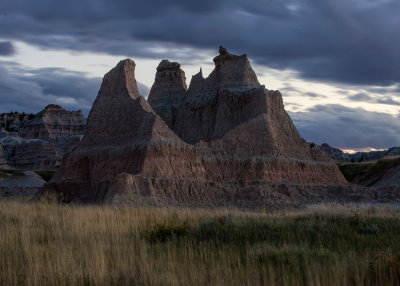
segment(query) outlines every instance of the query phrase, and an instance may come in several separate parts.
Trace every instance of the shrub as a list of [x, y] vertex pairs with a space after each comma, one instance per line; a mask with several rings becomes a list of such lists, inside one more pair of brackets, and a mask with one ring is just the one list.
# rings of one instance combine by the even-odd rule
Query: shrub
[[54, 171], [34, 171], [37, 175], [41, 176], [46, 182], [50, 181], [54, 174]]
[[140, 231], [141, 236], [147, 239], [151, 242], [164, 242], [172, 239], [176, 239], [188, 234], [190, 230], [190, 225], [186, 222], [182, 224], [177, 224], [171, 221], [166, 223], [156, 224], [152, 229], [148, 230], [145, 229]]

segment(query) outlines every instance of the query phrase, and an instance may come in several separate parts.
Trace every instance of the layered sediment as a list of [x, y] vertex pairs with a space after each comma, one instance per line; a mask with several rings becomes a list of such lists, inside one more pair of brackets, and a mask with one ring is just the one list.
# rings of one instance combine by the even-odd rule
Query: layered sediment
[[53, 178], [41, 191], [41, 196], [55, 193], [61, 202], [99, 202], [153, 205], [222, 206], [229, 205], [262, 207], [288, 196], [295, 191], [305, 198], [305, 190], [314, 191], [319, 188], [347, 188], [346, 181], [332, 160], [322, 151], [314, 150], [302, 139], [284, 108], [280, 91], [270, 91], [260, 84], [246, 55], [236, 56], [221, 48], [220, 55], [214, 58], [215, 70], [205, 79], [201, 73], [194, 76], [188, 89], [185, 82], [185, 75], [179, 64], [163, 60], [157, 68], [156, 78], [147, 101], [138, 92], [135, 77], [135, 63], [130, 60], [122, 61], [105, 76], [96, 100], [89, 115], [84, 138], [77, 148], [67, 156]]
[[82, 111], [68, 111], [57, 105], [48, 105], [45, 109], [35, 115], [31, 114], [27, 115], [23, 113], [14, 113], [2, 114], [0, 117], [7, 129], [0, 129], [0, 144], [4, 161], [9, 165], [15, 168], [25, 170], [54, 170], [60, 163], [63, 156], [73, 150], [79, 143], [83, 136], [85, 130], [86, 120], [83, 115]]
[[85, 134], [84, 133], [86, 121], [83, 115], [82, 111], [68, 111], [57, 105], [52, 104], [47, 106], [44, 110], [36, 114], [31, 120], [27, 120], [19, 129], [18, 133], [20, 137], [34, 139], [46, 139], [50, 138]]

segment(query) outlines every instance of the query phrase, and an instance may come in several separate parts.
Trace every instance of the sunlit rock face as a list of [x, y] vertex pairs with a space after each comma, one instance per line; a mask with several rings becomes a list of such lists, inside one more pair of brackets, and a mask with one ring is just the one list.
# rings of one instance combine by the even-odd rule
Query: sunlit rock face
[[[66, 157], [53, 179], [42, 189], [41, 196], [56, 194], [61, 201], [106, 202], [112, 203], [148, 205], [221, 206], [233, 205], [250, 207], [283, 204], [286, 200], [293, 201], [294, 194], [323, 188], [347, 185], [345, 180], [333, 161], [319, 150], [311, 150], [309, 146], [300, 136], [284, 108], [280, 91], [270, 91], [259, 83], [246, 55], [238, 56], [229, 53], [221, 47], [219, 56], [214, 58], [215, 68], [206, 79], [201, 72], [192, 78], [189, 88], [185, 85], [185, 75], [178, 63], [163, 60], [157, 68], [156, 78], [147, 101], [138, 94], [135, 77], [135, 63], [130, 60], [122, 61], [104, 77], [100, 91], [89, 115], [84, 138], [78, 147]], [[304, 199], [304, 194], [300, 194], [296, 200]]]

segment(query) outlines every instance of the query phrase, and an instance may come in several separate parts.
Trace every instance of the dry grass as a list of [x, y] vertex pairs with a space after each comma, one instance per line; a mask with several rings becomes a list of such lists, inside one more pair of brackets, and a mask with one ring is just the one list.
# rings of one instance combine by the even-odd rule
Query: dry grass
[[[400, 209], [385, 207], [366, 207], [316, 206], [300, 211], [280, 211], [275, 213], [245, 212], [237, 210], [206, 210], [154, 208], [117, 208], [111, 207], [58, 205], [9, 201], [0, 201], [0, 285], [400, 285]], [[180, 236], [174, 235], [176, 229], [183, 229]]]

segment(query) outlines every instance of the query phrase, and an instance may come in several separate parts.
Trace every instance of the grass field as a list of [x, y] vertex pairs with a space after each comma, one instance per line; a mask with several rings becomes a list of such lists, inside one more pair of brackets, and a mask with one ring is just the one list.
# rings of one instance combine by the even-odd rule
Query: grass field
[[400, 285], [400, 209], [384, 207], [365, 207], [317, 206], [301, 211], [280, 211], [275, 213], [247, 212], [236, 210], [223, 210], [148, 208], [121, 208], [105, 206], [77, 206], [9, 201], [0, 201], [0, 285], [342, 285]]

